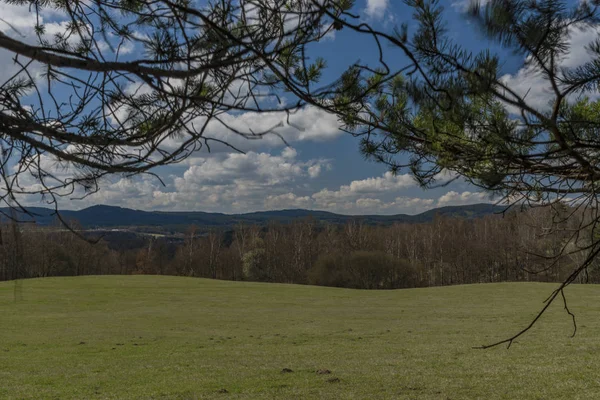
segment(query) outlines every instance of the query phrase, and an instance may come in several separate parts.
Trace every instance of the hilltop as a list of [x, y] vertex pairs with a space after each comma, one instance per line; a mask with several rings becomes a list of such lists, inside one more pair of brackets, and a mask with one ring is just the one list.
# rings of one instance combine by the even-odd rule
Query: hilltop
[[[228, 228], [240, 223], [261, 225], [270, 222], [288, 223], [307, 218], [312, 218], [318, 221], [336, 224], [342, 224], [354, 220], [373, 225], [377, 224], [386, 225], [397, 223], [411, 223], [430, 222], [436, 215], [467, 218], [475, 218], [502, 212], [505, 207], [489, 204], [477, 204], [464, 206], [452, 206], [437, 208], [415, 215], [400, 214], [394, 215], [344, 215], [323, 211], [299, 209], [264, 211], [239, 214], [228, 214], [197, 211], [185, 211], [173, 212], [136, 210], [114, 206], [98, 205], [80, 210], [64, 210], [60, 212], [64, 220], [71, 221], [77, 221], [82, 227], [90, 229], [97, 228], [126, 227], [138, 226], [155, 227], [177, 230], [184, 226], [195, 225], [203, 227], [217, 227]], [[33, 207], [28, 209], [31, 215], [17, 213], [18, 220], [33, 222], [39, 225], [52, 225], [57, 221], [53, 210], [45, 208]], [[4, 208], [0, 210], [8, 214], [8, 209]]]

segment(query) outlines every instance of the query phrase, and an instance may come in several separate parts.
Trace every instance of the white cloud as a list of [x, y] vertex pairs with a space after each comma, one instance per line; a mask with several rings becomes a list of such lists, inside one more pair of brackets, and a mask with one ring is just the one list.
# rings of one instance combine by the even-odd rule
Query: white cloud
[[[452, 6], [462, 11], [466, 11], [470, 5], [474, 1], [472, 0], [455, 0], [452, 2]], [[482, 7], [486, 5], [489, 1], [490, 0], [479, 0], [479, 3]]]
[[[29, 6], [25, 6], [9, 4], [5, 2], [0, 2], [0, 32], [15, 39], [31, 43], [35, 40], [34, 28], [36, 24], [36, 16], [34, 12], [29, 10]], [[0, 48], [0, 85], [19, 71], [21, 67], [14, 61], [14, 53]], [[46, 34], [50, 39], [52, 35], [61, 31], [61, 23], [52, 22], [45, 24]], [[35, 64], [29, 68], [31, 73], [35, 76], [39, 73], [39, 66]], [[44, 22], [44, 14], [41, 14], [40, 23]], [[26, 65], [26, 60], [22, 58], [21, 62]], [[19, 77], [27, 77], [23, 72]]]
[[297, 208], [310, 209], [315, 209], [345, 214], [355, 215], [360, 214], [399, 214], [403, 213], [414, 214], [419, 213], [431, 208], [435, 205], [435, 200], [431, 199], [414, 198], [406, 197], [397, 197], [395, 200], [387, 202], [379, 198], [365, 197], [341, 200], [334, 203], [324, 204], [320, 203], [314, 196], [299, 196], [293, 193], [287, 193], [282, 195], [268, 196], [265, 200], [265, 209], [293, 209]]
[[127, 55], [133, 53], [136, 47], [134, 42], [130, 41], [124, 41], [120, 42], [114, 39], [111, 44], [112, 45], [112, 49], [107, 42], [103, 40], [97, 41], [98, 49], [104, 55], [116, 53], [120, 56]]
[[390, 172], [386, 172], [383, 176], [352, 181], [349, 185], [343, 185], [337, 190], [333, 190], [324, 189], [312, 195], [313, 199], [316, 201], [316, 205], [322, 207], [329, 209], [334, 207], [339, 204], [349, 200], [355, 201], [359, 198], [369, 195], [378, 194], [393, 193], [411, 187], [416, 186], [414, 179], [409, 174], [399, 175], [394, 175]]
[[484, 203], [488, 203], [492, 202], [490, 195], [483, 192], [473, 192], [465, 191], [461, 193], [454, 191], [450, 191], [438, 199], [437, 204], [438, 207], [449, 206], [453, 206], [473, 204]]
[[[108, 204], [134, 208], [176, 210], [198, 210], [232, 212], [243, 212], [264, 209], [266, 197], [287, 193], [318, 177], [321, 172], [331, 168], [329, 160], [323, 159], [300, 160], [295, 149], [287, 147], [275, 155], [266, 152], [230, 153], [220, 153], [206, 157], [194, 157], [188, 159], [177, 167], [168, 167], [157, 173], [163, 177], [164, 186], [158, 179], [148, 176], [139, 176], [131, 179], [105, 178], [99, 182], [101, 190], [81, 200], [69, 201], [82, 195], [80, 188], [74, 193], [69, 193], [68, 189], [61, 192], [67, 192], [67, 196], [61, 199], [63, 208], [82, 208], [96, 204]], [[43, 154], [40, 158], [40, 165], [59, 179], [67, 179], [73, 175], [73, 168], [62, 167], [49, 156]], [[24, 174], [19, 182], [23, 188], [32, 191], [44, 189], [30, 174]], [[38, 196], [28, 196], [23, 199], [30, 205], [40, 205]], [[51, 178], [44, 178], [48, 184], [56, 183]]]
[[435, 201], [432, 199], [419, 198], [403, 197], [397, 197], [394, 202], [397, 206], [401, 207], [402, 209], [411, 210], [416, 213], [418, 211], [424, 211], [431, 208], [435, 205]]
[[[228, 152], [232, 149], [220, 142], [224, 142], [244, 151], [256, 149], [275, 148], [285, 146], [286, 142], [291, 144], [301, 142], [322, 142], [334, 140], [340, 137], [343, 133], [340, 129], [340, 123], [335, 115], [328, 113], [314, 106], [307, 106], [290, 115], [283, 111], [276, 111], [260, 113], [254, 112], [248, 112], [237, 114], [223, 114], [219, 116], [220, 121], [213, 119], [207, 125], [203, 135], [209, 142], [211, 152]], [[169, 138], [162, 144], [165, 149], [171, 150], [177, 147], [189, 137], [184, 135], [178, 138]], [[205, 124], [206, 118], [198, 118], [191, 122], [189, 126], [200, 127]], [[256, 134], [250, 140], [237, 132], [244, 134]]]
[[[187, 160], [188, 167], [182, 175], [171, 177], [167, 189], [155, 185], [152, 191], [144, 186], [144, 191], [139, 190], [144, 196], [144, 202], [147, 208], [178, 210], [198, 210], [232, 212], [244, 212], [274, 207], [285, 200], [276, 197], [296, 188], [298, 182], [311, 179], [317, 176], [315, 170], [327, 169], [330, 161], [319, 159], [313, 159], [306, 161], [299, 160], [296, 150], [286, 147], [279, 155], [251, 152], [244, 154], [233, 153], [216, 155], [208, 158], [198, 157]], [[97, 203], [104, 203], [104, 188], [98, 195], [94, 195], [92, 200]], [[113, 185], [112, 189], [119, 189]]]
[[[96, 204], [108, 204], [138, 209], [177, 210], [191, 210], [239, 213], [267, 209], [288, 209], [293, 208], [316, 209], [348, 214], [381, 214], [418, 213], [435, 206], [435, 200], [401, 196], [402, 191], [417, 185], [409, 175], [395, 176], [389, 173], [376, 177], [353, 181], [334, 190], [323, 189], [311, 192], [309, 182], [331, 167], [330, 161], [321, 159], [299, 160], [297, 151], [292, 148], [285, 148], [278, 154], [251, 152], [246, 154], [222, 153], [208, 157], [197, 157], [186, 160], [184, 170], [164, 178], [165, 186], [157, 179], [147, 176], [100, 181], [101, 190], [79, 201], [66, 202], [69, 198], [77, 197], [77, 193], [64, 199], [63, 208], [82, 208]], [[42, 164], [52, 171], [53, 163], [49, 157], [42, 156]], [[70, 170], [62, 170], [57, 174], [63, 178], [70, 175]], [[33, 205], [37, 199], [28, 198], [28, 204]], [[37, 186], [32, 180], [29, 187], [33, 189]]]
[[296, 161], [297, 152], [293, 149], [285, 148], [279, 156], [274, 156], [268, 153], [249, 152], [245, 154], [233, 153], [222, 154], [207, 158], [199, 157], [189, 159], [185, 162], [190, 165], [183, 175], [174, 180], [175, 188], [179, 191], [184, 191], [200, 189], [200, 186], [229, 184], [246, 185], [250, 182], [259, 182], [269, 185], [275, 185], [292, 180], [298, 177], [306, 177], [312, 174], [308, 171], [312, 167], [320, 167], [328, 162], [324, 160], [311, 160], [307, 162]]
[[367, 0], [365, 11], [368, 17], [373, 18], [379, 19], [383, 18], [387, 9], [389, 4], [389, 0]]
[[316, 206], [316, 208], [335, 212], [354, 215], [361, 214], [383, 214], [387, 215], [400, 214], [417, 214], [425, 211], [431, 208], [435, 205], [435, 200], [431, 199], [404, 197], [398, 197], [391, 201], [386, 201], [379, 198], [365, 197], [354, 200], [339, 201], [335, 203], [331, 203], [325, 206]]
[[429, 199], [405, 197], [398, 197], [393, 201], [387, 202], [374, 198], [362, 198], [355, 201], [354, 204], [347, 204], [345, 208], [354, 214], [416, 214], [425, 211], [433, 206], [435, 202], [433, 199]]
[[[38, 15], [36, 15], [35, 7], [25, 3], [23, 5], [9, 4], [3, 1], [0, 4], [0, 32], [15, 39], [31, 45], [39, 45], [40, 41], [35, 29], [38, 24], [43, 27], [42, 39], [52, 43], [61, 35], [69, 30], [71, 20], [64, 11], [56, 9], [50, 6], [40, 6]], [[0, 48], [0, 84], [13, 77], [22, 67], [14, 59], [16, 54]], [[43, 68], [40, 63], [34, 62], [28, 66], [29, 74], [36, 79], [40, 79]], [[134, 45], [130, 42], [124, 42], [119, 51], [120, 55], [128, 54], [134, 51]], [[110, 57], [109, 47], [103, 40], [97, 40], [99, 49], [106, 57]], [[79, 34], [71, 34], [65, 39], [69, 44], [75, 45], [82, 40]], [[93, 31], [88, 27], [77, 30], [88, 40]], [[20, 61], [23, 65], [27, 65], [27, 58], [20, 56]], [[115, 47], [118, 47], [118, 38], [113, 35], [108, 35], [115, 38]], [[21, 72], [19, 77], [27, 77], [26, 73]], [[44, 84], [46, 80], [40, 80], [40, 84]]]
[[10, 36], [16, 35], [19, 36], [23, 36], [36, 25], [36, 20], [35, 13], [29, 11], [29, 7], [9, 4], [3, 1], [0, 5], [0, 13], [2, 20], [0, 20], [0, 31]]
[[[522, 68], [514, 74], [507, 74], [500, 78], [504, 84], [521, 96], [524, 96], [526, 102], [538, 110], [546, 110], [555, 97], [554, 93], [548, 80], [544, 78], [539, 69], [531, 66], [527, 66]], [[573, 68], [583, 64], [593, 59], [586, 48], [587, 44], [588, 45], [600, 35], [600, 26], [592, 27], [594, 28], [578, 26], [572, 28], [570, 32], [569, 43], [570, 49], [564, 58], [559, 61], [559, 68]], [[513, 113], [517, 114], [519, 110], [510, 106], [507, 108]], [[598, 93], [587, 93], [591, 97], [598, 97]]]
[[[299, 160], [297, 151], [292, 148], [285, 148], [278, 154], [251, 152], [246, 154], [222, 153], [208, 157], [197, 157], [186, 160], [184, 171], [165, 177], [165, 187], [156, 179], [144, 176], [131, 179], [104, 180], [100, 191], [82, 200], [63, 204], [63, 208], [82, 208], [95, 204], [108, 204], [138, 209], [175, 210], [191, 210], [236, 213], [268, 209], [314, 209], [346, 214], [416, 214], [435, 207], [472, 204], [492, 201], [488, 194], [480, 192], [461, 192], [451, 191], [436, 199], [406, 196], [404, 191], [418, 186], [409, 174], [395, 176], [388, 172], [381, 176], [352, 181], [333, 190], [327, 189], [311, 191], [308, 183], [324, 171], [331, 169], [330, 161], [321, 159]], [[41, 163], [52, 171], [53, 166], [50, 158], [43, 156]], [[60, 170], [56, 173], [61, 177], [68, 176], [70, 171]], [[34, 204], [34, 199], [28, 198], [30, 206]], [[36, 188], [35, 184], [31, 182], [31, 188]]]
[[[222, 120], [226, 125], [242, 132], [251, 130], [254, 132], [262, 132], [275, 127], [274, 131], [285, 139], [292, 142], [303, 141], [325, 141], [339, 137], [342, 133], [339, 128], [340, 126], [337, 116], [326, 112], [313, 106], [308, 106], [289, 116], [284, 112], [272, 112], [264, 113], [248, 112], [238, 115], [234, 115], [228, 114], [223, 116]], [[279, 137], [272, 135], [267, 135], [264, 140], [279, 144], [282, 143]], [[210, 130], [226, 131], [225, 126], [216, 124]], [[239, 135], [229, 131], [226, 137], [230, 138], [234, 135], [239, 138]]]
[[321, 40], [324, 41], [334, 41], [336, 37], [336, 30], [332, 29], [325, 34]]
[[75, 202], [71, 202], [70, 205], [77, 205], [80, 209], [95, 204], [104, 204], [115, 205], [135, 209], [145, 209], [148, 205], [155, 206], [154, 195], [156, 192], [160, 192], [161, 186], [157, 180], [149, 177], [143, 177], [131, 179], [123, 178], [113, 183], [103, 182], [101, 191], [81, 201]]
[[314, 205], [312, 199], [308, 196], [298, 196], [292, 193], [286, 193], [279, 195], [268, 195], [264, 202], [265, 209], [271, 209], [275, 210], [280, 209], [303, 209], [310, 208]]
[[398, 197], [391, 201], [384, 201], [380, 197], [391, 196], [407, 188], [415, 186], [414, 181], [407, 175], [394, 176], [388, 172], [381, 177], [353, 181], [337, 190], [322, 190], [312, 194], [296, 194], [297, 184], [300, 180], [313, 178], [322, 170], [331, 168], [327, 160], [298, 161], [296, 152], [286, 148], [281, 154], [275, 156], [264, 153], [250, 153], [246, 155], [230, 155], [208, 159], [193, 159], [192, 164], [181, 177], [174, 178], [173, 192], [156, 191], [152, 194], [154, 207], [170, 209], [207, 210], [231, 212], [239, 212], [266, 209], [281, 209], [300, 208], [325, 210], [350, 214], [372, 213], [377, 214], [414, 213], [424, 211], [435, 203], [433, 199]]
[[308, 173], [311, 178], [317, 178], [321, 173], [321, 165], [317, 164], [318, 165], [314, 165], [308, 168]]
[[[382, 176], [352, 181], [348, 184], [340, 186], [337, 190], [322, 189], [309, 196], [305, 195], [301, 196], [291, 192], [275, 196], [269, 196], [265, 202], [265, 208], [309, 208], [349, 214], [364, 214], [368, 213], [381, 214], [414, 213], [423, 211], [434, 204], [434, 200], [397, 196], [403, 190], [417, 186], [415, 182], [410, 175], [397, 175], [387, 172]], [[385, 201], [391, 196], [395, 196], [395, 200]]]

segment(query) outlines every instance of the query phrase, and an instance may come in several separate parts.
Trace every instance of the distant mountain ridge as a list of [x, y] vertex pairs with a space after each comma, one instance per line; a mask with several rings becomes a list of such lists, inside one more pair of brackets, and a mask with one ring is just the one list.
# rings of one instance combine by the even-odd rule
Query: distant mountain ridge
[[[61, 210], [61, 216], [65, 221], [77, 221], [83, 228], [109, 228], [139, 226], [156, 227], [179, 230], [183, 226], [195, 225], [203, 227], [230, 227], [239, 223], [254, 224], [264, 224], [271, 222], [288, 223], [310, 217], [320, 221], [338, 224], [354, 220], [360, 220], [367, 224], [380, 224], [384, 225], [402, 222], [409, 223], [427, 222], [432, 220], [436, 214], [447, 216], [466, 218], [476, 218], [496, 213], [501, 213], [505, 207], [482, 203], [464, 206], [450, 206], [433, 209], [416, 215], [399, 214], [395, 215], [344, 215], [324, 211], [297, 209], [255, 212], [240, 214], [211, 213], [198, 211], [181, 212], [143, 211], [113, 206], [99, 205], [76, 211], [70, 210]], [[40, 225], [51, 225], [56, 223], [56, 217], [51, 209], [33, 207], [28, 209], [33, 216], [17, 213], [18, 219], [22, 221], [34, 222]], [[8, 213], [8, 209], [4, 207], [1, 211]]]

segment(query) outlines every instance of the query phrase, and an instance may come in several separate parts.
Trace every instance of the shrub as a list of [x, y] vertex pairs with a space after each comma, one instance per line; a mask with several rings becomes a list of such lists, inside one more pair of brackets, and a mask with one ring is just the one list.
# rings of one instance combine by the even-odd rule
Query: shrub
[[265, 250], [261, 248], [256, 248], [245, 253], [242, 258], [243, 274], [245, 280], [262, 281], [269, 281], [269, 275], [265, 268], [264, 262]]
[[385, 253], [374, 251], [357, 251], [346, 255], [341, 253], [325, 255], [319, 258], [309, 273], [309, 283], [317, 285], [340, 287], [368, 289], [388, 289], [412, 287], [418, 286], [415, 270], [408, 261], [396, 259]]

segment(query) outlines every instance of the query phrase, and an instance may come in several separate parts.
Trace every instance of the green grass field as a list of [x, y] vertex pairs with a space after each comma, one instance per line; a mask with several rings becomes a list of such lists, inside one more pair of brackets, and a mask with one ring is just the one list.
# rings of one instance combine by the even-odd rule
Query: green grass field
[[[580, 323], [577, 337], [569, 338], [572, 326], [560, 303], [555, 305], [529, 334], [509, 349], [474, 350], [470, 348], [506, 337], [529, 321], [554, 284], [494, 284], [391, 291], [362, 291], [305, 286], [226, 282], [187, 278], [144, 276], [117, 276], [109, 277], [50, 278], [22, 281], [15, 300], [15, 283], [0, 283], [0, 399], [455, 399], [600, 399], [600, 286], [569, 287], [570, 304]], [[331, 370], [331, 374], [316, 374], [319, 369]], [[286, 367], [294, 372], [281, 372]]]

